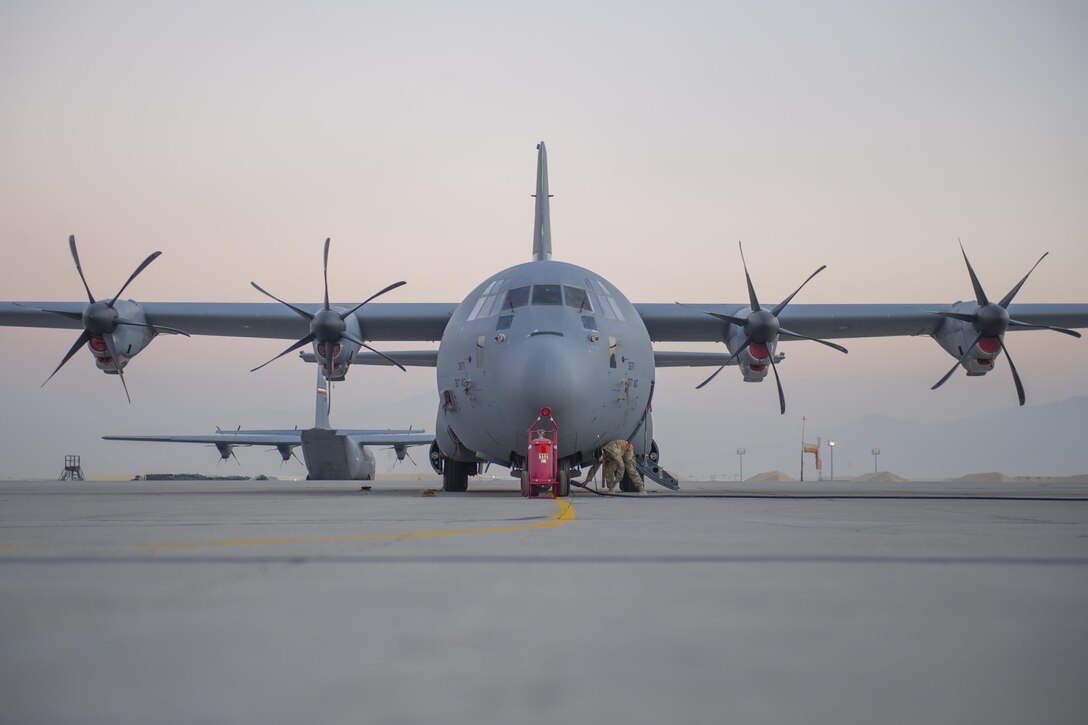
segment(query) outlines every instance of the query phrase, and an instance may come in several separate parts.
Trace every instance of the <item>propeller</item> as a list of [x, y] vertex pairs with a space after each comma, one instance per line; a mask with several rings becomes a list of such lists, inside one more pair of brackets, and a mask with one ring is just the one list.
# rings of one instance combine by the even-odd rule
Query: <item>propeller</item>
[[[347, 332], [346, 320], [365, 304], [382, 295], [405, 284], [405, 281], [399, 281], [385, 287], [345, 313], [339, 313], [331, 309], [328, 288], [328, 260], [331, 238], [326, 238], [324, 248], [323, 268], [324, 282], [324, 304], [322, 309], [315, 313], [310, 313], [282, 300], [268, 292], [254, 282], [250, 284], [261, 293], [284, 305], [309, 322], [310, 333], [273, 358], [251, 370], [253, 373], [274, 361], [308, 344], [318, 342], [317, 355], [331, 376], [334, 353], [334, 345], [342, 339], [348, 340], [376, 354], [405, 371], [404, 366], [369, 345], [361, 339]], [[324, 356], [320, 353], [323, 347], [325, 352]]]
[[301, 459], [299, 459], [293, 447], [291, 447], [289, 454], [285, 459], [277, 448], [272, 448], [267, 450], [266, 453], [270, 453], [275, 452], [281, 456], [280, 468], [292, 458], [301, 464], [305, 465]]
[[[847, 354], [847, 349], [839, 345], [782, 328], [778, 316], [809, 281], [825, 269], [825, 264], [814, 272], [789, 296], [771, 309], [761, 307], [744, 259], [742, 243], [738, 242], [746, 279], [751, 310], [747, 317], [738, 317], [700, 310], [705, 314], [737, 326], [744, 331], [744, 340], [735, 352], [710, 376], [696, 387], [700, 389], [708, 384], [723, 370], [746, 349], [753, 345], [758, 345], [766, 352], [766, 346], [774, 342], [780, 336], [813, 341]], [[775, 377], [780, 404], [780, 411], [783, 415], [786, 409], [784, 393], [773, 354], [767, 353]]]
[[[406, 445], [403, 450], [404, 450], [404, 455], [410, 460], [413, 465], [417, 465], [416, 464], [410, 453], [409, 449]], [[395, 455], [390, 469], [395, 469], [397, 463], [402, 459], [400, 455]], [[386, 450], [397, 452], [397, 446], [391, 446]]]
[[1010, 326], [1025, 329], [1045, 329], [1080, 338], [1081, 334], [1074, 330], [1052, 326], [1031, 324], [1011, 319], [1007, 309], [1030, 275], [1048, 254], [1044, 253], [1018, 283], [998, 302], [994, 303], [989, 300], [966, 254], [962, 241], [958, 239], [963, 257], [972, 283], [977, 305], [975, 312], [971, 314], [952, 312], [932, 312], [934, 315], [963, 322], [970, 323], [977, 334], [973, 341], [955, 364], [931, 389], [935, 390], [945, 383], [952, 375], [970, 356], [975, 346], [984, 339], [997, 340], [1001, 350], [1005, 353], [1017, 392], [1020, 407], [1025, 404], [1026, 398], [1022, 382], [1004, 341], [1004, 335]]
[[44, 309], [37, 310], [79, 321], [83, 327], [83, 331], [50, 376], [43, 382], [42, 387], [72, 358], [81, 347], [96, 338], [102, 340], [120, 379], [129, 403], [131, 399], [124, 377], [113, 335], [119, 326], [130, 326], [147, 328], [156, 333], [178, 334], [188, 336], [186, 332], [165, 326], [149, 324], [121, 318], [115, 307], [117, 301], [132, 281], [162, 253], [157, 251], [148, 256], [133, 272], [111, 300], [96, 300], [90, 289], [81, 266], [74, 234], [69, 239], [69, 247], [78, 273], [85, 289], [89, 302], [81, 314], [67, 311]]

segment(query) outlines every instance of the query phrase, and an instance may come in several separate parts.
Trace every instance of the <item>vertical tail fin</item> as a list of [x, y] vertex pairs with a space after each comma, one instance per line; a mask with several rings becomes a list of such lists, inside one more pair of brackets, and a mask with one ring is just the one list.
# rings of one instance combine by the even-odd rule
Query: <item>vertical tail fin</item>
[[315, 428], [322, 429], [330, 429], [329, 414], [330, 401], [328, 388], [329, 384], [324, 375], [322, 366], [320, 363], [315, 366], [317, 370], [315, 413]]
[[549, 261], [552, 256], [551, 233], [548, 177], [546, 148], [543, 141], [537, 145], [538, 155], [535, 202], [535, 215], [533, 249], [533, 261]]

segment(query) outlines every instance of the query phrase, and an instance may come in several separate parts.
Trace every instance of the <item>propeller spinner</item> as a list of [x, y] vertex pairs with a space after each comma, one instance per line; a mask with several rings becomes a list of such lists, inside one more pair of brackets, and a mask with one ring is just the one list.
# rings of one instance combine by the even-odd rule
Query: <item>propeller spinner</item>
[[839, 345], [782, 328], [778, 316], [809, 281], [826, 268], [824, 264], [813, 273], [789, 296], [770, 310], [761, 307], [744, 258], [742, 245], [738, 242], [746, 279], [750, 302], [751, 312], [744, 318], [700, 310], [710, 316], [737, 326], [743, 330], [744, 338], [742, 343], [732, 355], [710, 376], [696, 387], [700, 389], [712, 381], [718, 374], [744, 351], [748, 350], [752, 357], [761, 360], [769, 360], [776, 382], [780, 404], [780, 411], [783, 415], [786, 409], [784, 393], [773, 355], [768, 346], [773, 345], [780, 336], [813, 341], [845, 353], [847, 349]]

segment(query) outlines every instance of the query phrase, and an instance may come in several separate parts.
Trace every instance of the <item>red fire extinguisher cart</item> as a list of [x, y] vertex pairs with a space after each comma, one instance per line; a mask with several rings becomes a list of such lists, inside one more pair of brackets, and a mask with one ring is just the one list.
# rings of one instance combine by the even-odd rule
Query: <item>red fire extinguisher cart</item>
[[539, 415], [528, 430], [528, 452], [523, 490], [523, 494], [530, 498], [550, 497], [555, 499], [558, 495], [559, 482], [558, 471], [558, 429], [549, 407], [543, 407]]

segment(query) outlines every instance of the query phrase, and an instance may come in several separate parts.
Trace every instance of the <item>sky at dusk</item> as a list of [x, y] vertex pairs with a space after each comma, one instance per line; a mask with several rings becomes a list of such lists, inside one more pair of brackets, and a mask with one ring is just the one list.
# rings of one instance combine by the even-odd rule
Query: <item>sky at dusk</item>
[[[296, 303], [321, 299], [321, 243], [332, 236], [329, 283], [334, 301], [353, 304], [396, 279], [409, 282], [382, 300], [458, 302], [484, 277], [531, 256], [535, 143], [549, 144], [554, 257], [599, 271], [635, 302], [741, 303], [747, 298], [736, 243], [742, 240], [761, 301], [782, 299], [822, 263], [829, 266], [794, 302], [946, 304], [974, 296], [955, 239], [961, 238], [990, 297], [1001, 297], [1048, 250], [1016, 302], [1088, 302], [1088, 5], [1079, 2], [487, 3], [148, 3], [0, 2], [0, 300], [81, 300], [84, 294], [67, 249], [73, 233], [94, 294], [110, 297], [147, 253], [164, 252], [124, 295], [142, 301], [264, 301], [249, 281]], [[312, 424], [313, 368], [289, 358], [250, 374], [249, 370], [283, 349], [283, 341], [160, 337], [125, 369], [133, 401], [82, 352], [39, 390], [79, 332], [1, 328], [0, 477], [55, 476], [66, 453], [81, 453], [89, 473], [115, 474], [168, 470], [298, 476], [303, 468], [258, 450], [238, 453], [243, 465], [217, 465], [214, 450], [102, 442], [101, 434], [210, 433], [215, 426], [284, 427]], [[661, 369], [655, 399], [657, 437], [675, 469], [720, 447], [732, 462], [735, 447], [798, 437], [802, 414], [815, 431], [832, 429], [872, 413], [930, 424], [1017, 406], [1005, 360], [983, 379], [956, 376], [938, 392], [928, 389], [954, 362], [930, 339], [848, 340], [849, 356], [807, 343], [788, 343], [781, 372], [790, 411], [780, 417], [773, 382], [748, 386], [729, 370], [702, 391], [693, 389], [711, 370]], [[334, 392], [333, 423], [343, 426], [434, 426], [435, 371], [354, 368]], [[1008, 336], [1031, 406], [1088, 394], [1088, 341], [1032, 331]], [[908, 455], [883, 442], [888, 469]]]

